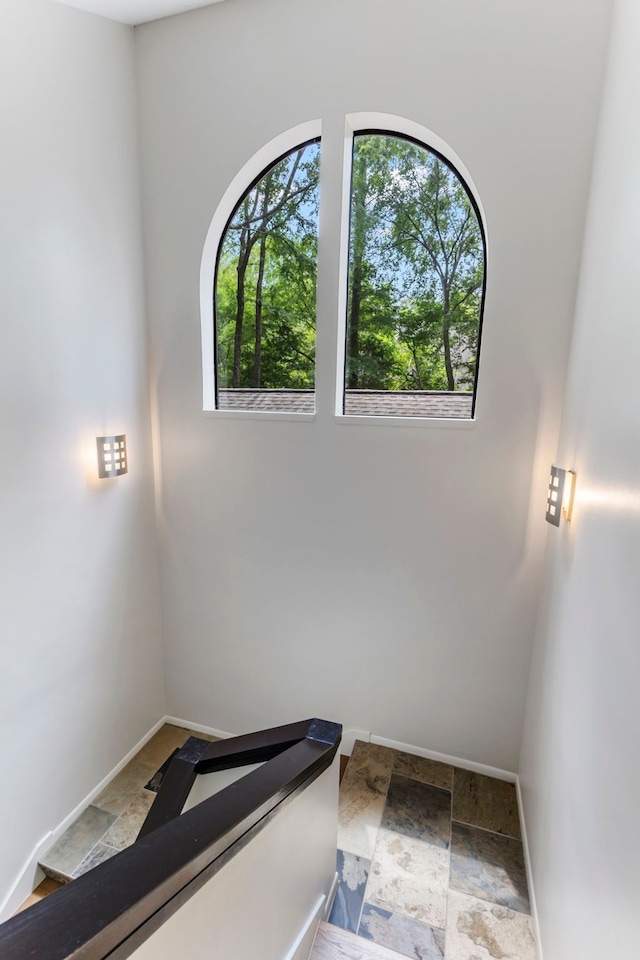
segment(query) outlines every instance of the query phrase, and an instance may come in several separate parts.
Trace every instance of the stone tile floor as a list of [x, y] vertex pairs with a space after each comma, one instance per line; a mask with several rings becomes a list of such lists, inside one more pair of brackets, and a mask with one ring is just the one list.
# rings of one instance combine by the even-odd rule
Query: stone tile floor
[[214, 741], [215, 737], [166, 723], [142, 748], [130, 762], [118, 773], [49, 850], [40, 862], [40, 866], [48, 877], [60, 883], [69, 882], [133, 844], [157, 793], [148, 786], [160, 768], [176, 749], [192, 736]]
[[391, 960], [399, 955], [425, 960], [536, 960], [515, 787], [509, 783], [375, 745], [357, 741], [341, 784], [337, 866], [340, 882], [328, 924], [321, 925], [312, 954], [313, 960]]
[[[424, 960], [536, 960], [515, 788], [507, 783], [377, 745], [357, 741], [341, 784], [337, 862], [339, 885], [329, 923], [320, 925], [311, 960], [398, 960], [401, 956]], [[148, 785], [171, 754], [191, 736], [214, 739], [181, 727], [166, 724], [101, 792], [47, 854], [42, 864], [48, 876], [66, 883], [133, 843], [156, 794]]]

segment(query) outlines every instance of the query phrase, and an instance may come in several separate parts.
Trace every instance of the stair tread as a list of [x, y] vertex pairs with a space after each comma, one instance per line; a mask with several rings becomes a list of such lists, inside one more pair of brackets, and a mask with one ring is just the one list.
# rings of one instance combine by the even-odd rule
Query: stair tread
[[403, 955], [383, 946], [335, 926], [320, 922], [309, 960], [399, 960]]

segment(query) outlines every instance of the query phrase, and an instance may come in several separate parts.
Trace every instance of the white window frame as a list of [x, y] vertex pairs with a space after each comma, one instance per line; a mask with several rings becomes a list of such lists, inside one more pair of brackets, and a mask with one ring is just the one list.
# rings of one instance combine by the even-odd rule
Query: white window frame
[[[484, 235], [485, 277], [488, 269], [489, 239], [485, 211], [473, 179], [460, 157], [438, 134], [419, 123], [399, 116], [377, 112], [358, 112], [345, 115], [342, 127], [342, 150], [336, 137], [336, 122], [324, 123], [319, 119], [299, 124], [276, 136], [250, 158], [234, 178], [224, 193], [212, 219], [204, 244], [200, 272], [200, 297], [202, 348], [203, 410], [205, 416], [220, 418], [310, 421], [316, 419], [318, 408], [322, 411], [329, 382], [336, 387], [333, 414], [335, 422], [347, 425], [391, 426], [470, 429], [477, 423], [480, 382], [477, 378], [474, 418], [403, 417], [344, 414], [343, 407], [345, 365], [349, 247], [349, 217], [351, 197], [351, 173], [354, 135], [359, 131], [373, 129], [407, 136], [442, 155], [461, 176], [476, 205]], [[216, 395], [214, 290], [217, 255], [227, 224], [247, 187], [280, 158], [303, 143], [322, 137], [320, 189], [317, 323], [321, 315], [320, 303], [329, 301], [337, 306], [337, 316], [332, 318], [334, 352], [331, 359], [324, 354], [319, 341], [326, 341], [324, 331], [316, 328], [317, 352], [315, 386], [316, 413], [216, 409]], [[323, 223], [339, 224], [339, 236], [332, 230], [339, 247], [338, 288], [327, 292], [321, 289], [325, 283], [332, 283], [331, 271], [323, 272], [324, 259], [320, 255], [320, 247], [330, 242], [330, 237], [324, 235]], [[329, 377], [324, 365], [332, 362], [334, 375]], [[331, 160], [339, 155], [342, 168]]]
[[234, 178], [223, 195], [212, 219], [204, 245], [200, 271], [200, 301], [202, 348], [203, 412], [208, 416], [239, 419], [315, 420], [315, 413], [304, 413], [269, 411], [216, 410], [216, 384], [214, 295], [215, 274], [218, 252], [227, 225], [247, 187], [284, 155], [292, 151], [302, 143], [321, 137], [322, 125], [320, 119], [300, 124], [278, 135], [253, 155]]
[[339, 307], [336, 352], [337, 364], [335, 403], [335, 418], [337, 422], [348, 425], [413, 426], [460, 429], [469, 429], [475, 424], [477, 417], [479, 378], [476, 390], [476, 400], [473, 418], [457, 418], [380, 416], [345, 414], [343, 410], [346, 344], [348, 274], [349, 264], [349, 222], [351, 199], [351, 174], [354, 136], [360, 131], [375, 129], [391, 134], [397, 133], [418, 140], [427, 150], [431, 148], [441, 154], [462, 177], [477, 206], [485, 239], [485, 257], [484, 268], [486, 276], [488, 256], [488, 236], [485, 213], [478, 191], [468, 170], [456, 153], [441, 137], [421, 124], [399, 116], [377, 112], [359, 112], [346, 115], [345, 121], [340, 271], [339, 286]]

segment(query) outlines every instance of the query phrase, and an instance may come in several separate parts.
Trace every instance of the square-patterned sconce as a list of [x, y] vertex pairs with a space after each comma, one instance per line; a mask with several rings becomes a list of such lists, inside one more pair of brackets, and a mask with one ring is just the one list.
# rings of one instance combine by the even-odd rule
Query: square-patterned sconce
[[561, 515], [567, 520], [571, 519], [574, 497], [576, 473], [552, 466], [550, 473], [546, 512], [546, 521], [559, 527]]
[[101, 437], [96, 438], [98, 455], [99, 478], [106, 478], [119, 476], [128, 472], [128, 464], [126, 446], [126, 435], [117, 435], [119, 436]]

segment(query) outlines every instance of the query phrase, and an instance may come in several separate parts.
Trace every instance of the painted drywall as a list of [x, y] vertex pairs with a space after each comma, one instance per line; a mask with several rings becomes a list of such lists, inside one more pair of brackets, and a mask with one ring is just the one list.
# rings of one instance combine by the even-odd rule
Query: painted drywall
[[192, 960], [222, 960], [259, 957], [263, 960], [307, 960], [318, 921], [325, 918], [336, 873], [336, 859], [339, 761], [337, 757], [332, 766], [294, 798], [284, 803], [272, 819], [201, 888], [131, 955], [136, 960], [169, 960], [186, 955]]
[[571, 523], [549, 531], [546, 589], [535, 648], [521, 765], [521, 780], [545, 960], [595, 960], [603, 955], [637, 956], [637, 910], [640, 894], [637, 866], [640, 856], [637, 804], [640, 787], [640, 730], [637, 689], [640, 664], [638, 574], [640, 570], [640, 408], [637, 385], [640, 350], [637, 285], [640, 246], [640, 130], [635, 120], [640, 74], [640, 8], [634, 0], [619, 0], [614, 26], [584, 250], [565, 412], [556, 462], [577, 471], [576, 505]]
[[[517, 764], [540, 567], [547, 468], [555, 449], [610, 11], [610, 0], [546, 0], [518, 5], [506, 0], [324, 0], [237, 0], [136, 28], [139, 82], [147, 289], [154, 391], [162, 440], [162, 526], [163, 616], [169, 713], [238, 733], [315, 714], [406, 743], [514, 771]], [[468, 429], [341, 425], [333, 416], [344, 115], [373, 110], [405, 117], [434, 131], [461, 158], [479, 191], [488, 225], [489, 271], [476, 423]], [[320, 118], [324, 126], [318, 308], [318, 414], [312, 424], [206, 418], [201, 413], [199, 274], [203, 244], [216, 207], [236, 172], [270, 139], [296, 124]]]
[[[163, 714], [156, 540], [155, 535], [141, 260], [140, 204], [135, 126], [134, 49], [132, 29], [44, 0], [5, 0], [0, 6], [0, 209], [0, 315], [3, 321], [0, 360], [0, 429], [2, 456], [0, 479], [0, 573], [2, 660], [0, 675], [0, 768], [2, 772], [0, 902], [43, 835], [55, 828]], [[97, 480], [95, 436], [123, 432], [128, 436], [130, 473], [116, 480]]]

